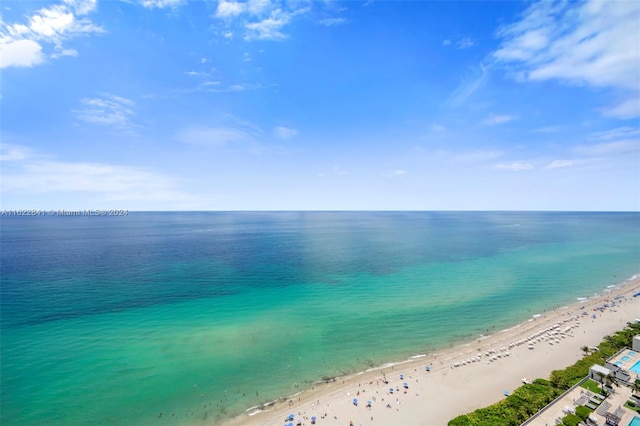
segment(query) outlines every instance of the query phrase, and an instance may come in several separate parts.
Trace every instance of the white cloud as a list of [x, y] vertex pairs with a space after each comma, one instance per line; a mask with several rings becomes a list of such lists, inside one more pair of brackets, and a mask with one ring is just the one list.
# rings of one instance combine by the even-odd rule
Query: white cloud
[[580, 3], [539, 1], [529, 7], [518, 22], [502, 27], [497, 33], [502, 39], [501, 47], [492, 55], [498, 62], [515, 63], [519, 66], [518, 74], [526, 80], [557, 80], [572, 84], [614, 89], [628, 97], [616, 105], [604, 109], [602, 114], [623, 119], [633, 118], [640, 116], [640, 45], [640, 26], [638, 20], [640, 13], [640, 1], [611, 1], [590, 0]]
[[290, 139], [298, 135], [298, 131], [295, 129], [283, 126], [278, 126], [276, 127], [275, 127], [273, 132], [276, 137], [280, 139]]
[[[231, 38], [237, 33], [243, 34], [243, 38], [248, 41], [255, 40], [283, 40], [288, 36], [282, 31], [296, 16], [304, 14], [310, 10], [310, 6], [300, 7], [300, 2], [285, 2], [265, 0], [250, 0], [246, 2], [220, 0], [216, 10], [215, 17], [221, 20], [225, 28], [218, 33], [223, 37]], [[332, 24], [339, 24], [338, 20]]]
[[21, 40], [8, 40], [4, 38], [0, 40], [0, 68], [4, 68], [13, 66], [18, 67], [30, 67], [41, 63], [43, 60], [42, 48], [40, 44], [35, 41], [23, 39]]
[[186, 2], [183, 0], [142, 0], [141, 5], [146, 8], [175, 8]]
[[258, 22], [247, 23], [245, 26], [247, 32], [245, 36], [245, 40], [279, 40], [287, 38], [281, 30], [284, 26], [288, 24], [291, 18], [290, 14], [282, 12], [280, 9], [276, 9], [269, 17]]
[[91, 124], [102, 125], [110, 125], [122, 128], [132, 128], [131, 119], [135, 114], [133, 110], [135, 103], [131, 100], [114, 95], [106, 94], [99, 98], [85, 98], [81, 100], [82, 108], [74, 111], [75, 115], [81, 120]]
[[640, 128], [636, 128], [629, 126], [621, 127], [605, 131], [596, 132], [592, 133], [589, 137], [590, 140], [603, 140], [622, 139], [638, 137], [640, 136]]
[[538, 128], [533, 131], [536, 133], [542, 133], [546, 134], [551, 133], [555, 133], [561, 131], [563, 128], [563, 126], [546, 126], [544, 127]]
[[510, 115], [493, 115], [482, 121], [482, 124], [490, 126], [495, 125], [506, 123], [514, 120], [517, 117]]
[[384, 177], [388, 177], [390, 178], [394, 177], [398, 177], [406, 175], [407, 173], [405, 170], [399, 169], [392, 172], [387, 173], [383, 174]]
[[458, 86], [447, 99], [446, 104], [451, 107], [458, 107], [463, 105], [473, 94], [487, 83], [489, 79], [489, 75], [488, 68], [481, 63], [478, 68], [471, 70], [472, 76], [463, 78]]
[[42, 46], [53, 45], [54, 52], [49, 55], [54, 59], [63, 56], [77, 56], [77, 51], [73, 49], [66, 49], [62, 46], [64, 41], [81, 35], [104, 32], [104, 28], [94, 25], [88, 18], [80, 17], [96, 10], [96, 0], [67, 0], [63, 3], [40, 9], [27, 18], [27, 24], [16, 23], [10, 24], [0, 21], [0, 53], [2, 57], [0, 65], [3, 69], [10, 66], [23, 67], [30, 67], [42, 63], [45, 56]]
[[321, 25], [326, 26], [335, 26], [344, 24], [348, 22], [346, 18], [326, 18], [319, 21], [317, 22]]
[[461, 50], [466, 49], [472, 47], [477, 43], [470, 38], [466, 37], [461, 39], [457, 42], [455, 46], [456, 48]]
[[85, 15], [96, 10], [97, 6], [97, 0], [64, 0], [64, 3], [72, 7], [77, 15]]
[[73, 57], [77, 57], [79, 55], [78, 54], [77, 50], [73, 49], [62, 49], [61, 51], [53, 53], [51, 57], [56, 59], [65, 56]]
[[268, 9], [271, 5], [271, 1], [269, 0], [249, 0], [247, 5], [247, 9], [249, 13], [256, 15], [262, 13], [263, 11]]
[[555, 160], [544, 167], [547, 169], [563, 168], [573, 166], [575, 162], [572, 160]]
[[216, 17], [221, 18], [228, 18], [237, 16], [241, 14], [245, 11], [246, 7], [245, 3], [236, 2], [221, 0], [218, 4], [216, 12]]
[[513, 162], [509, 163], [501, 163], [494, 166], [498, 169], [512, 171], [514, 172], [526, 170], [530, 170], [534, 168], [535, 167], [531, 164], [526, 162]]
[[440, 133], [444, 132], [447, 130], [445, 126], [437, 124], [433, 124], [432, 126], [431, 124], [431, 129], [433, 132]]
[[[79, 162], [72, 162], [53, 160], [27, 147], [12, 145], [8, 148], [3, 146], [2, 162], [2, 194], [5, 199], [15, 194], [35, 197], [50, 194], [57, 197], [65, 193], [83, 194], [82, 199], [108, 203], [114, 201], [147, 202], [161, 201], [165, 202], [186, 201], [191, 198], [179, 189], [177, 180], [148, 168], [99, 163]], [[127, 206], [112, 206], [112, 208], [130, 208]], [[95, 206], [81, 206], [87, 208], [95, 208]], [[58, 208], [52, 205], [44, 208]]]
[[0, 161], [16, 161], [23, 160], [32, 156], [34, 151], [27, 147], [5, 143], [0, 146]]
[[451, 40], [447, 39], [444, 39], [442, 45], [444, 46], [448, 46], [452, 44]]
[[609, 107], [602, 110], [604, 116], [617, 118], [624, 119], [631, 119], [636, 117], [640, 117], [640, 90], [638, 93], [638, 97], [633, 97], [626, 100], [614, 106]]
[[579, 154], [591, 157], [605, 157], [632, 154], [638, 154], [640, 151], [640, 141], [637, 139], [633, 140], [621, 140], [610, 142], [591, 144], [585, 144], [574, 147], [574, 151]]

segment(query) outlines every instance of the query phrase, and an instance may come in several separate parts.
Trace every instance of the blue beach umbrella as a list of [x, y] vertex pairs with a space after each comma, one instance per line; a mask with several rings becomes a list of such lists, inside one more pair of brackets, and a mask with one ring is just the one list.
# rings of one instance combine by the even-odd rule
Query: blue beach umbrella
[[508, 390], [504, 390], [503, 393], [505, 396], [509, 396], [509, 392]]
[[358, 402], [358, 399], [356, 398], [353, 399], [353, 404], [357, 406]]
[[367, 406], [370, 407], [371, 407], [372, 403], [372, 401], [370, 400], [367, 401]]
[[389, 388], [389, 391], [392, 395], [394, 391], [394, 388]]
[[400, 379], [404, 379], [404, 375], [402, 374], [400, 374]]
[[430, 371], [430, 366], [427, 365], [425, 368], [426, 371]]
[[291, 413], [288, 418], [289, 421], [293, 421], [295, 416], [293, 413]]
[[311, 419], [311, 424], [315, 424], [316, 420], [316, 416], [312, 416]]
[[404, 388], [408, 388], [409, 386], [407, 382], [404, 382], [403, 385]]

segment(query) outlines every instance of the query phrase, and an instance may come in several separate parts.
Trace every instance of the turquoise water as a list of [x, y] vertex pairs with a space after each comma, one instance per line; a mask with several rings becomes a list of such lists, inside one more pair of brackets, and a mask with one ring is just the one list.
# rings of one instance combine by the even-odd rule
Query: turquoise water
[[640, 426], [640, 417], [634, 416], [634, 417], [630, 422], [628, 425], [629, 426]]
[[640, 361], [637, 361], [630, 369], [630, 371], [636, 373], [636, 374], [640, 374]]
[[3, 218], [1, 222], [1, 421], [2, 425], [167, 424], [191, 423], [203, 419], [212, 423], [278, 397], [292, 394], [315, 381], [450, 346], [469, 338], [501, 330], [550, 307], [573, 302], [636, 274], [640, 259], [640, 213], [398, 213], [284, 212], [280, 213], [135, 213], [123, 218]]

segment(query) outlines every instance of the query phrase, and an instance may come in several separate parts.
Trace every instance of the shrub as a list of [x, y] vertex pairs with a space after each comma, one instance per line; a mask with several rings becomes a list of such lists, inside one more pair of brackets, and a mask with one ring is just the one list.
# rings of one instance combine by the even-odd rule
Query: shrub
[[588, 407], [584, 406], [577, 406], [576, 409], [576, 415], [582, 419], [583, 421], [587, 419], [592, 411]]
[[564, 425], [569, 426], [577, 426], [582, 420], [581, 418], [576, 415], [572, 414], [569, 414], [562, 419]]

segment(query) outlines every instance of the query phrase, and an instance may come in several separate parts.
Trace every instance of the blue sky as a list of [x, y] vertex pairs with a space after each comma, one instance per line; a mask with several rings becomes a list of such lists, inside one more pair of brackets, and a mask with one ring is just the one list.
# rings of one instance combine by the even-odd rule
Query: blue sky
[[2, 208], [178, 210], [640, 210], [640, 1], [543, 2], [319, 1], [252, 0], [248, 1], [112, 0], [8, 1], [0, 5], [1, 147]]

